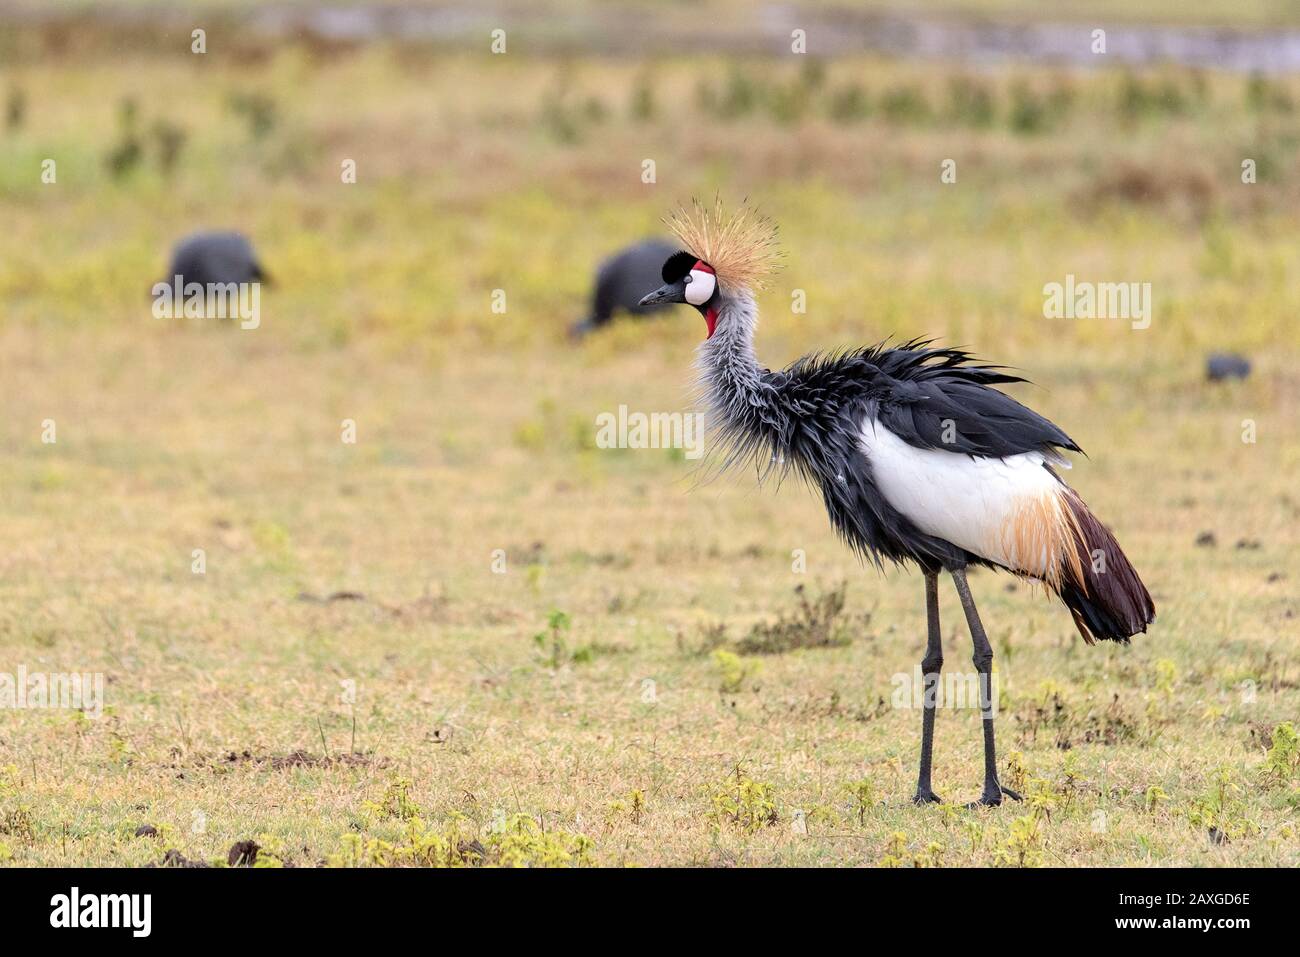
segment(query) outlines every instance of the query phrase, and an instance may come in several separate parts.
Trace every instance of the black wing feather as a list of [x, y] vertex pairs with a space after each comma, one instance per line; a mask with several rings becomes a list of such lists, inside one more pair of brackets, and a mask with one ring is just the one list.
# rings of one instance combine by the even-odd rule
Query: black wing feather
[[1057, 425], [992, 386], [1027, 381], [998, 367], [983, 364], [961, 349], [931, 348], [928, 340], [913, 340], [890, 349], [884, 343], [854, 352], [806, 357], [780, 375], [786, 396], [822, 405], [816, 399], [833, 394], [842, 408], [846, 399], [857, 399], [893, 433], [915, 447], [941, 449], [989, 457], [1002, 457], [1032, 451], [1050, 451], [1056, 447], [1082, 453], [1082, 449]]

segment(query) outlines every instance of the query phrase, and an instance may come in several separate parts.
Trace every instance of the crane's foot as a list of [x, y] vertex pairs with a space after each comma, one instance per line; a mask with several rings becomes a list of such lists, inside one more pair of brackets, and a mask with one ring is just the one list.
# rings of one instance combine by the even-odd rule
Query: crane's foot
[[969, 809], [981, 807], [996, 807], [1002, 804], [1004, 795], [1016, 801], [1023, 801], [1022, 795], [1000, 785], [995, 788], [986, 789], [979, 800], [965, 805]]
[[924, 789], [918, 789], [913, 798], [913, 804], [919, 807], [930, 803], [943, 804], [943, 800], [930, 789], [926, 788]]

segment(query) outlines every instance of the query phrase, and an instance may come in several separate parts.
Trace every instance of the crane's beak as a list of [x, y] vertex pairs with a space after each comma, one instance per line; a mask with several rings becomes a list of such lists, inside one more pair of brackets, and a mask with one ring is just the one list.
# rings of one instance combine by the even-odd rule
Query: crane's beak
[[685, 293], [686, 284], [683, 280], [675, 283], [667, 284], [643, 297], [638, 304], [643, 306], [667, 303], [686, 303]]

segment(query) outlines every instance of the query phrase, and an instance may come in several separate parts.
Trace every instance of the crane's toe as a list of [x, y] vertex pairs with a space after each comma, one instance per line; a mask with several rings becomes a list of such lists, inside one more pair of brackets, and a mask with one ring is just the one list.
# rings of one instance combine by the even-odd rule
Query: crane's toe
[[999, 785], [995, 787], [986, 789], [979, 800], [965, 805], [969, 809], [981, 807], [996, 807], [1002, 804], [1004, 795], [1016, 801], [1023, 801], [1022, 795], [1012, 790]]
[[935, 794], [932, 790], [927, 789], [925, 790], [918, 790], [914, 796], [913, 801], [916, 806], [923, 806], [929, 803], [935, 803], [940, 804], [944, 803], [941, 797]]

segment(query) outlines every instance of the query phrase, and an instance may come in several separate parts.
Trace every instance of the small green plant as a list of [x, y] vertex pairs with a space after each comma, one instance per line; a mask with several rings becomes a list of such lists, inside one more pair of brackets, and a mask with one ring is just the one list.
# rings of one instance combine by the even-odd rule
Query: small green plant
[[866, 814], [875, 804], [876, 796], [874, 784], [868, 779], [864, 778], [846, 784], [845, 788], [851, 799], [851, 811], [857, 818], [860, 825], [865, 823]]
[[526, 582], [530, 592], [536, 595], [540, 595], [546, 575], [546, 566], [540, 563], [535, 562], [527, 565], [525, 573]]
[[998, 846], [994, 856], [996, 866], [1025, 867], [1033, 867], [1040, 866], [1043, 859], [1042, 844], [1042, 830], [1039, 819], [1034, 813], [1019, 817], [1012, 821], [1007, 839]]
[[640, 825], [645, 809], [645, 798], [643, 789], [633, 789], [626, 797], [608, 802], [607, 807], [607, 822], [612, 824], [616, 820], [625, 816], [630, 819], [632, 824]]
[[284, 868], [287, 857], [287, 852], [283, 842], [278, 836], [262, 833], [256, 838], [257, 852], [253, 864], [253, 868]]
[[1055, 791], [1049, 782], [1042, 778], [1033, 778], [1029, 780], [1027, 790], [1024, 796], [1025, 800], [1033, 815], [1044, 820], [1050, 820], [1052, 810], [1056, 808], [1057, 798]]
[[1176, 665], [1171, 659], [1158, 659], [1155, 663], [1155, 690], [1166, 697], [1173, 694], [1177, 676]]
[[533, 642], [541, 653], [543, 663], [552, 670], [557, 670], [565, 664], [582, 664], [591, 662], [599, 654], [610, 654], [624, 652], [626, 648], [618, 644], [595, 642], [571, 648], [567, 636], [571, 626], [571, 620], [565, 612], [554, 610], [548, 615], [546, 629], [533, 635]]
[[17, 766], [11, 763], [0, 768], [0, 798], [11, 796], [17, 794], [21, 780], [19, 771]]
[[[488, 851], [476, 837], [466, 817], [454, 813], [439, 827], [431, 827], [421, 817], [413, 816], [407, 820], [405, 831], [399, 839], [391, 841], [365, 837], [354, 833], [343, 835], [340, 850], [328, 856], [327, 863], [334, 867], [383, 867], [406, 866], [433, 867], [458, 867], [477, 866], [486, 862]], [[257, 866], [261, 866], [262, 856], [259, 852]]]
[[720, 676], [719, 690], [727, 694], [738, 693], [748, 680], [758, 673], [760, 663], [751, 659], [746, 659], [730, 651], [723, 649], [716, 649], [712, 656]]
[[1186, 810], [1186, 817], [1192, 825], [1206, 831], [1212, 844], [1223, 844], [1251, 833], [1257, 833], [1260, 827], [1245, 816], [1244, 789], [1235, 770], [1226, 764], [1215, 768], [1212, 785], [1206, 793], [1196, 798]]
[[1160, 787], [1156, 785], [1152, 785], [1146, 789], [1144, 797], [1144, 806], [1147, 813], [1154, 813], [1162, 803], [1168, 801], [1168, 794]]
[[1066, 756], [1062, 769], [1062, 778], [1056, 789], [1058, 795], [1063, 799], [1065, 809], [1068, 810], [1078, 792], [1080, 785], [1080, 776], [1076, 766], [1076, 755], [1074, 751], [1069, 751]]
[[924, 867], [937, 868], [943, 866], [943, 855], [945, 851], [945, 846], [933, 841], [928, 843], [921, 853], [914, 857], [913, 863], [914, 867]]
[[994, 862], [996, 866], [1037, 867], [1043, 863], [1043, 853], [1044, 829], [1056, 804], [1056, 798], [1048, 781], [1040, 778], [1030, 778], [1027, 783], [1025, 798], [1030, 813], [1017, 818], [1011, 824], [1007, 838], [996, 848]]
[[111, 762], [118, 765], [126, 765], [130, 759], [130, 746], [126, 738], [119, 731], [111, 730], [108, 737], [108, 755]]
[[1283, 785], [1292, 781], [1300, 770], [1300, 740], [1292, 722], [1282, 722], [1272, 732], [1272, 743], [1265, 755], [1265, 762], [1260, 771], [1260, 777], [1265, 787]]
[[362, 812], [380, 820], [389, 819], [408, 821], [421, 814], [421, 808], [410, 798], [409, 793], [412, 783], [409, 779], [399, 778], [390, 782], [380, 800], [376, 802], [367, 801], [362, 803]]
[[738, 766], [735, 771], [711, 796], [711, 809], [708, 818], [715, 829], [730, 827], [745, 833], [754, 833], [777, 822], [779, 818], [774, 799], [774, 790], [771, 784], [757, 781], [744, 774], [743, 769]]
[[516, 814], [508, 818], [503, 828], [488, 838], [488, 846], [494, 853], [498, 864], [508, 867], [548, 867], [583, 866], [591, 863], [595, 843], [587, 836], [560, 830], [544, 830], [536, 819], [526, 814]]
[[896, 831], [891, 836], [885, 848], [885, 853], [879, 862], [879, 866], [896, 868], [904, 866], [904, 857], [907, 847], [907, 836], [904, 832]]
[[1006, 759], [1006, 779], [1009, 787], [1018, 792], [1023, 792], [1026, 788], [1028, 777], [1028, 770], [1024, 763], [1024, 755], [1019, 751], [1010, 751]]
[[533, 642], [543, 654], [543, 660], [552, 670], [556, 670], [569, 661], [571, 657], [565, 636], [570, 628], [571, 622], [569, 616], [564, 611], [554, 610], [548, 616], [546, 629], [533, 635]]

